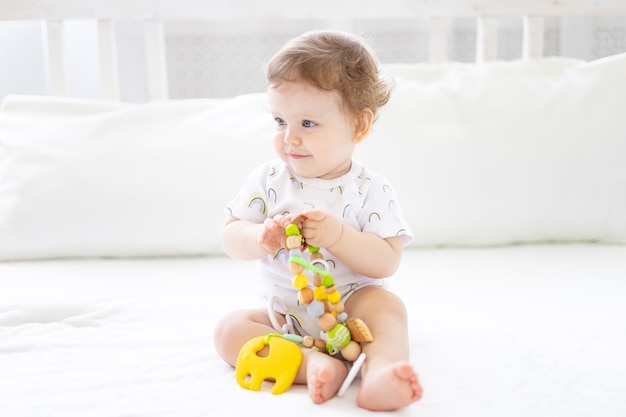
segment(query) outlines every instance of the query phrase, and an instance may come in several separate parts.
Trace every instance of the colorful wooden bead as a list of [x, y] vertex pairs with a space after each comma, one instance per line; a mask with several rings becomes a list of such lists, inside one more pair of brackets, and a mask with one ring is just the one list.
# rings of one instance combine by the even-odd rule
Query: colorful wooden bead
[[329, 313], [325, 313], [319, 318], [318, 323], [318, 325], [321, 330], [326, 332], [332, 329], [336, 326], [337, 322], [336, 318], [331, 314]]
[[340, 301], [341, 297], [341, 293], [339, 291], [335, 290], [327, 296], [330, 303], [335, 304]]
[[325, 287], [331, 287], [333, 284], [334, 286], [334, 279], [332, 276], [328, 275], [324, 276], [322, 276], [322, 285]]
[[297, 289], [301, 289], [305, 288], [308, 284], [308, 279], [306, 275], [304, 274], [295, 274], [293, 278], [292, 279], [292, 283], [293, 287]]
[[315, 339], [312, 337], [308, 335], [306, 336], [304, 336], [303, 340], [302, 345], [308, 348], [309, 348], [313, 347], [315, 343]]
[[309, 304], [314, 300], [314, 293], [312, 289], [307, 287], [300, 289], [298, 293], [298, 300], [300, 304], [308, 305]]
[[295, 274], [299, 274], [303, 273], [305, 269], [303, 265], [300, 264], [295, 262], [290, 262], [289, 265], [289, 269], [291, 273]]
[[312, 278], [312, 282], [313, 286], [317, 287], [322, 285], [322, 276], [318, 273], [314, 273]]
[[307, 309], [307, 314], [308, 314], [313, 317], [320, 317], [325, 313], [324, 308], [324, 304], [321, 302], [317, 300], [314, 299], [308, 304]]
[[315, 261], [313, 260], [321, 259], [323, 260], [324, 258], [323, 254], [320, 252], [314, 252], [316, 253], [311, 253], [310, 258], [311, 262]]
[[351, 362], [356, 360], [361, 353], [362, 349], [359, 343], [354, 341], [349, 342], [345, 347], [341, 349], [341, 353], [344, 359]]
[[325, 341], [322, 339], [315, 339], [314, 345], [318, 350], [325, 351], [326, 349], [326, 341]]
[[360, 342], [369, 342], [373, 341], [373, 337], [369, 329], [365, 323], [361, 319], [357, 318], [350, 318], [346, 320], [347, 326], [351, 333], [353, 340]]
[[286, 240], [286, 243], [287, 249], [299, 248], [301, 245], [301, 240], [299, 236], [288, 236]]
[[319, 301], [323, 301], [327, 299], [327, 295], [325, 291], [325, 287], [323, 286], [319, 286], [314, 289], [314, 291], [315, 299]]
[[286, 226], [285, 231], [287, 236], [292, 236], [296, 235], [297, 236], [301, 236], [301, 232], [298, 226], [297, 225], [292, 223]]
[[332, 328], [328, 330], [326, 335], [328, 343], [332, 345], [336, 349], [341, 349], [347, 345], [351, 341], [351, 337], [350, 333], [348, 329], [345, 325], [339, 324], [335, 324]]

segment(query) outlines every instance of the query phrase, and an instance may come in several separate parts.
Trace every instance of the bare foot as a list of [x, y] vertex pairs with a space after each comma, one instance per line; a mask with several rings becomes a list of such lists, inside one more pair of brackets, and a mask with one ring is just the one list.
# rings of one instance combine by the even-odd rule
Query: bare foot
[[419, 400], [422, 395], [422, 388], [418, 381], [417, 375], [411, 365], [405, 362], [401, 362], [375, 368], [370, 368], [361, 381], [361, 387], [357, 397], [357, 404], [363, 408], [374, 411], [390, 411], [405, 407]]
[[307, 364], [307, 382], [309, 394], [312, 400], [316, 404], [320, 404], [334, 397], [337, 393], [340, 387], [347, 375], [348, 369], [344, 363], [339, 360], [324, 354], [317, 354], [309, 356]]

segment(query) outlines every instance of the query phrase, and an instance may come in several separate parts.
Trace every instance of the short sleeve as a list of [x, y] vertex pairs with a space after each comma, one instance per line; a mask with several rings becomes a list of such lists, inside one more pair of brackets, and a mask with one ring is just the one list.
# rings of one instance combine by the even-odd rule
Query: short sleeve
[[384, 177], [377, 175], [368, 175], [366, 181], [362, 182], [359, 188], [363, 199], [363, 205], [359, 215], [359, 222], [363, 231], [373, 233], [385, 238], [402, 235], [405, 247], [413, 238], [413, 234], [408, 223], [405, 219], [396, 193], [393, 187]]
[[251, 221], [255, 223], [262, 223], [268, 214], [267, 179], [272, 166], [266, 163], [256, 168], [250, 173], [233, 199], [228, 204], [225, 210], [226, 214], [230, 215], [243, 220]]

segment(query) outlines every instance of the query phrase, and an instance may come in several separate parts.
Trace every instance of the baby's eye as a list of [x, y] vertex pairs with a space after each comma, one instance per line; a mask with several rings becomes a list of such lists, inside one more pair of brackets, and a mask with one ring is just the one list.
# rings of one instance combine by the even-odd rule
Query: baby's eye
[[282, 126], [286, 125], [286, 122], [281, 118], [276, 117], [275, 119], [274, 119], [276, 123], [278, 126]]
[[316, 123], [312, 121], [308, 120], [304, 120], [302, 123], [302, 126], [305, 127], [312, 127], [316, 125]]

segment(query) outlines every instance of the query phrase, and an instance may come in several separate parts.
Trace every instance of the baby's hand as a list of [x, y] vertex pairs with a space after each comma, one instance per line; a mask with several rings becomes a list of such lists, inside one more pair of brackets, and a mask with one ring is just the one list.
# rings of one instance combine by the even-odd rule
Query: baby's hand
[[263, 224], [264, 225], [257, 239], [259, 244], [270, 253], [272, 253], [284, 246], [286, 234], [285, 233], [285, 229], [288, 224], [292, 222], [294, 216], [288, 215], [277, 215], [272, 218], [266, 218]]
[[309, 245], [321, 248], [330, 248], [338, 242], [341, 236], [343, 223], [334, 216], [321, 210], [313, 209], [302, 213], [303, 218], [302, 225], [302, 233], [306, 241]]

